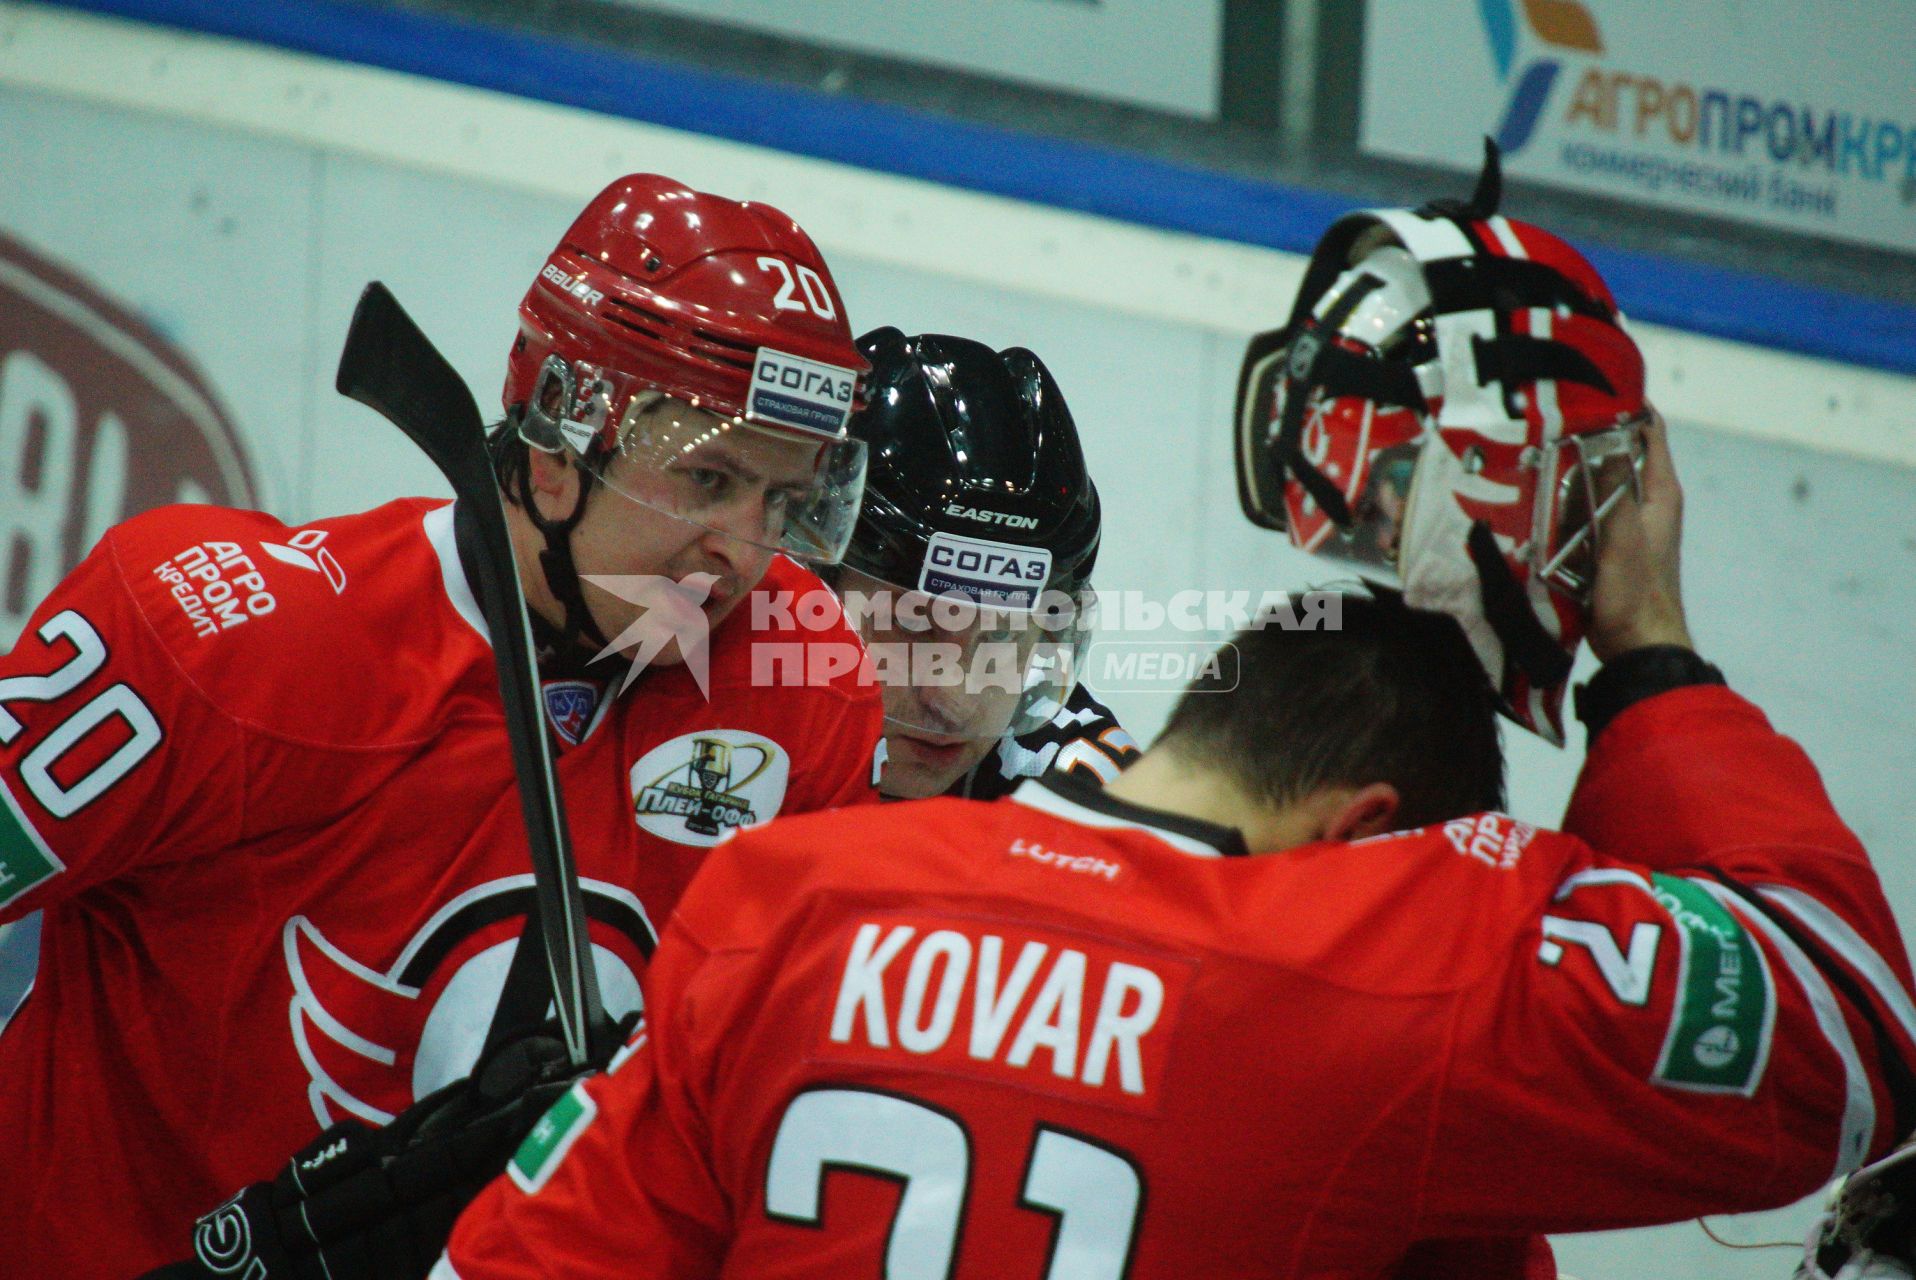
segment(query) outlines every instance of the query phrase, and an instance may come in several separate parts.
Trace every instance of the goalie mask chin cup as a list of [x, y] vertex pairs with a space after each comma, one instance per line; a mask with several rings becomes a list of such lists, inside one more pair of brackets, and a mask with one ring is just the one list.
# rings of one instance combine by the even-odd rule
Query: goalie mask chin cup
[[1463, 626], [1509, 716], [1554, 744], [1563, 741], [1563, 703], [1573, 659], [1586, 627], [1601, 518], [1637, 480], [1646, 422], [1643, 362], [1602, 279], [1578, 252], [1548, 232], [1495, 214], [1499, 182], [1493, 153], [1473, 202], [1351, 214], [1334, 224], [1315, 250], [1288, 324], [1252, 340], [1240, 377], [1236, 420], [1240, 499], [1248, 518], [1321, 555], [1350, 560], [1401, 588], [1410, 604], [1451, 613]]

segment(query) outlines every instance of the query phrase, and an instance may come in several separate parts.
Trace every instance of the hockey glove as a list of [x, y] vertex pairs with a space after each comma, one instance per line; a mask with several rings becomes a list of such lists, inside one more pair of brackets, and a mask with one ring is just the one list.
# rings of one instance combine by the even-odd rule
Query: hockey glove
[[193, 1259], [152, 1270], [141, 1280], [202, 1280], [240, 1276], [248, 1280], [423, 1280], [437, 1259], [464, 1207], [499, 1173], [533, 1126], [583, 1072], [571, 1067], [561, 1040], [550, 1026], [499, 1045], [477, 1064], [472, 1074], [421, 1099], [381, 1129], [350, 1121], [334, 1125], [296, 1154], [273, 1180], [252, 1184], [196, 1222]]
[[1806, 1242], [1804, 1258], [1795, 1274], [1796, 1280], [1909, 1280], [1916, 1275], [1916, 1142], [1899, 1147], [1884, 1158], [1853, 1173], [1835, 1189], [1829, 1208], [1814, 1222]]

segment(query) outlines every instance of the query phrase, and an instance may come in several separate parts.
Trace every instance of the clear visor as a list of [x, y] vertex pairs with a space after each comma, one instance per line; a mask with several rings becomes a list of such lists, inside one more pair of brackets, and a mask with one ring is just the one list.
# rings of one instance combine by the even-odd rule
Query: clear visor
[[1088, 586], [1079, 598], [1060, 591], [1045, 591], [1031, 610], [985, 605], [959, 595], [929, 594], [845, 569], [837, 580], [847, 615], [867, 644], [875, 677], [882, 688], [888, 725], [942, 743], [988, 740], [1034, 731], [1056, 716], [1072, 693], [1093, 629]]
[[635, 377], [584, 362], [567, 362], [557, 356], [547, 359], [526, 409], [525, 438], [553, 452], [563, 448], [611, 489], [630, 500], [677, 519], [812, 563], [836, 564], [850, 541], [863, 493], [866, 451], [863, 441], [758, 425], [736, 416], [718, 414], [666, 394]]
[[1603, 520], [1627, 494], [1641, 498], [1641, 473], [1644, 461], [1644, 428], [1654, 420], [1654, 411], [1646, 409], [1609, 429], [1566, 437], [1553, 444], [1542, 460], [1543, 477], [1538, 489], [1535, 533], [1531, 542], [1533, 568], [1550, 586], [1585, 604], [1594, 586]]

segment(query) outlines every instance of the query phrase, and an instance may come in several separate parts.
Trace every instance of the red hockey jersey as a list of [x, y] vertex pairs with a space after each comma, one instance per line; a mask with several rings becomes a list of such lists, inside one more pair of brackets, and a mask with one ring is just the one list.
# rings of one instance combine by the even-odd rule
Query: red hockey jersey
[[[1842, 993], [1846, 985], [1874, 1005], [1904, 1054], [1914, 1042], [1907, 962], [1864, 852], [1832, 812], [1809, 761], [1735, 693], [1716, 687], [1672, 691], [1631, 708], [1606, 730], [1589, 759], [1570, 819], [1584, 839], [1485, 813], [1416, 832], [1232, 858], [1236, 834], [1126, 805], [1093, 789], [1038, 782], [993, 805], [945, 799], [784, 821], [718, 849], [677, 911], [648, 977], [648, 1038], [615, 1073], [574, 1089], [459, 1223], [435, 1280], [745, 1277], [1378, 1277], [1419, 1240], [1622, 1226], [1787, 1203], [1888, 1144], [1896, 1130], [1869, 1026]], [[1820, 970], [1775, 919], [1815, 941], [1847, 983]]]
[[[11, 1206], [0, 1276], [123, 1277], [191, 1251], [191, 1221], [240, 1185], [269, 1175], [323, 1126], [346, 1116], [378, 1122], [471, 1067], [531, 902], [529, 862], [489, 641], [453, 544], [451, 506], [416, 499], [294, 530], [258, 513], [171, 507], [117, 527], [40, 609], [0, 669], [0, 920], [45, 908], [37, 983], [0, 1038], [0, 1201]], [[638, 1006], [638, 980], [660, 927], [711, 845], [742, 823], [870, 799], [880, 700], [848, 677], [807, 687], [754, 687], [754, 641], [857, 643], [849, 628], [802, 632], [763, 625], [747, 600], [713, 634], [707, 698], [684, 666], [648, 670], [623, 697], [601, 699], [588, 681], [549, 683], [546, 696], [604, 996], [614, 1012]], [[811, 575], [780, 558], [763, 586], [804, 592]]]

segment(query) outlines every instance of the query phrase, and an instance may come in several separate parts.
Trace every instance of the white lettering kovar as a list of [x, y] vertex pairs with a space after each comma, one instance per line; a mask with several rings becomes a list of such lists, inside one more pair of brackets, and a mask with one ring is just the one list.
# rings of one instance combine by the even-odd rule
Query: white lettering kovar
[[[987, 933], [977, 938], [954, 929], [936, 929], [920, 937], [915, 926], [867, 922], [859, 926], [847, 954], [830, 1026], [830, 1040], [923, 1055], [943, 1049], [957, 1033], [970, 1058], [1027, 1070], [1044, 1057], [1051, 1074], [1095, 1088], [1106, 1086], [1115, 1059], [1117, 1085], [1125, 1094], [1142, 1095], [1146, 1089], [1142, 1044], [1164, 1010], [1164, 981], [1155, 969], [1115, 960], [1104, 970], [1099, 990], [1090, 993], [1091, 960], [1085, 952], [1021, 939], [1008, 975], [1003, 961], [1012, 944], [1001, 934]], [[885, 981], [887, 971], [902, 959], [905, 977], [896, 1009], [889, 1004]], [[1089, 995], [1095, 995], [1095, 1011], [1086, 1018]], [[1037, 992], [1026, 1007], [1025, 998], [1036, 984]]]

